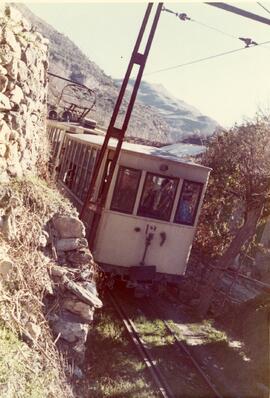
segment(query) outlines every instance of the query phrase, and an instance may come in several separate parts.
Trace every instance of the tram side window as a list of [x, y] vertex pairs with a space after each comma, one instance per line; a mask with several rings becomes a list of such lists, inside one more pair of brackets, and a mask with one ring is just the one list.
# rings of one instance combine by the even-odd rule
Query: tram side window
[[195, 220], [200, 199], [202, 190], [203, 184], [186, 180], [184, 180], [180, 197], [175, 217], [175, 222], [186, 225], [194, 225]]
[[141, 175], [141, 171], [136, 169], [128, 168], [120, 166], [118, 173], [117, 180], [115, 186], [112, 200], [111, 205], [111, 210], [113, 210], [125, 213], [132, 214], [135, 202], [138, 187]]
[[167, 221], [170, 219], [171, 212], [177, 187], [178, 179], [161, 176], [150, 173], [148, 173], [146, 177], [143, 191], [138, 211], [138, 215], [146, 217], [154, 218]]

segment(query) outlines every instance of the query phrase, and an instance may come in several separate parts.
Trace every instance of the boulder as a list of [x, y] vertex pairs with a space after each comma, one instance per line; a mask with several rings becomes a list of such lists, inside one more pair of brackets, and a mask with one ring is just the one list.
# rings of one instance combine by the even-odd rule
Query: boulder
[[69, 216], [57, 216], [53, 218], [53, 225], [57, 233], [60, 238], [81, 238], [85, 237], [85, 227], [81, 220], [80, 221], [77, 217]]
[[70, 251], [79, 249], [87, 245], [88, 244], [86, 239], [84, 238], [65, 238], [57, 240], [56, 245], [55, 245], [57, 250], [62, 251]]
[[64, 299], [62, 305], [65, 309], [81, 317], [84, 321], [88, 322], [88, 323], [93, 321], [94, 309], [94, 308], [83, 302], [73, 297], [69, 297], [69, 298]]
[[67, 254], [67, 258], [70, 263], [74, 266], [77, 266], [87, 264], [93, 264], [94, 262], [93, 257], [90, 251], [86, 248], [83, 248], [78, 251], [71, 252]]
[[75, 283], [65, 276], [63, 276], [62, 279], [64, 285], [67, 290], [68, 290], [76, 296], [82, 301], [87, 304], [95, 308], [102, 308], [103, 304], [101, 300], [98, 298], [96, 294], [91, 294], [93, 293], [88, 290], [87, 290], [82, 286], [80, 282]]
[[58, 335], [65, 340], [70, 343], [77, 343], [79, 340], [83, 345], [86, 341], [89, 327], [86, 323], [73, 322], [73, 319], [67, 314], [65, 313], [60, 316], [55, 316], [52, 324], [52, 328], [55, 334]]

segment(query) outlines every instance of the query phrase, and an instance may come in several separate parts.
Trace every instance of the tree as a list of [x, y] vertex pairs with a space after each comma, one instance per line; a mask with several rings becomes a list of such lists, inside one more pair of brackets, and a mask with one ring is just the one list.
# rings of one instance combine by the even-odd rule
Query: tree
[[228, 131], [223, 130], [214, 135], [202, 160], [203, 164], [212, 168], [212, 171], [196, 238], [195, 247], [207, 262], [215, 265], [213, 272], [206, 288], [202, 289], [199, 311], [203, 316], [207, 313], [213, 297], [215, 287], [222, 271], [232, 265], [236, 257], [252, 240], [262, 216], [268, 213], [270, 193], [270, 125], [267, 119], [260, 118], [253, 122], [247, 122], [239, 126], [237, 125]]

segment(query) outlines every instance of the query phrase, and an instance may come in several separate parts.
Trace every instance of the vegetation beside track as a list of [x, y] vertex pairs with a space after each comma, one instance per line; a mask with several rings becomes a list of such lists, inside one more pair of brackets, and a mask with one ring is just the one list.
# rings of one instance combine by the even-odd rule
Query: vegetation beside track
[[159, 396], [152, 384], [148, 371], [136, 350], [133, 344], [130, 340], [124, 326], [112, 306], [106, 298], [103, 298], [104, 308], [97, 314], [93, 331], [89, 338], [88, 347], [86, 373], [86, 381], [82, 387], [84, 389], [84, 393], [88, 393], [91, 398], [111, 397], [154, 398]]

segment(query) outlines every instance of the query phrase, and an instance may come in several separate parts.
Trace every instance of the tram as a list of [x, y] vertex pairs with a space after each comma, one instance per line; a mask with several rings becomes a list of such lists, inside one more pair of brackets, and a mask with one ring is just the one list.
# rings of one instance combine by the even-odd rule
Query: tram
[[[152, 280], [176, 282], [185, 272], [209, 176], [211, 169], [176, 155], [169, 154], [165, 149], [124, 142], [110, 186], [105, 205], [101, 210], [101, 218], [92, 250], [95, 260], [104, 270], [125, 280]], [[70, 133], [68, 125], [61, 128], [49, 120], [48, 125], [58, 182], [71, 198], [79, 211], [85, 200], [97, 158], [104, 139], [103, 135], [94, 134]], [[111, 139], [107, 151], [107, 155], [101, 167], [97, 183], [96, 197], [104, 188], [113, 153], [116, 147], [115, 139]], [[87, 210], [84, 221], [89, 232], [95, 212], [90, 206]]]

